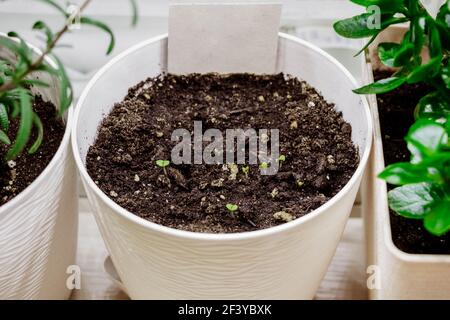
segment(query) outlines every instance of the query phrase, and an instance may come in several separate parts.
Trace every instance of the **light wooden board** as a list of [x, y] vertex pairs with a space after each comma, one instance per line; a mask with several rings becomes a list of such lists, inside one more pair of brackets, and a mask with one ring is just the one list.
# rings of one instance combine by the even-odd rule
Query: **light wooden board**
[[[364, 299], [368, 298], [366, 286], [366, 277], [364, 265], [363, 238], [363, 227], [361, 218], [351, 218], [348, 223], [331, 265], [315, 297], [320, 300]], [[87, 201], [83, 198], [80, 203], [79, 237], [77, 263], [81, 267], [82, 277], [81, 289], [73, 291], [72, 300], [88, 300], [92, 299], [105, 300], [119, 300], [128, 299], [127, 295], [118, 288], [105, 272], [103, 268], [103, 263], [108, 254]]]

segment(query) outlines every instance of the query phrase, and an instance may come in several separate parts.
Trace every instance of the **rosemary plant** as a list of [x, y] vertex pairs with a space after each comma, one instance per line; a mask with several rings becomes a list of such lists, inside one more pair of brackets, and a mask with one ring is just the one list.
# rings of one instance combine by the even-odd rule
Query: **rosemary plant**
[[[39, 71], [46, 73], [58, 78], [60, 83], [59, 116], [63, 115], [72, 102], [73, 97], [71, 85], [63, 65], [59, 59], [52, 52], [65, 34], [69, 32], [72, 24], [76, 21], [82, 24], [96, 27], [106, 32], [110, 38], [107, 54], [111, 53], [115, 44], [115, 39], [112, 30], [103, 22], [84, 16], [83, 13], [92, 0], [83, 1], [76, 16], [72, 15], [55, 0], [38, 0], [49, 5], [58, 11], [66, 21], [60, 30], [53, 32], [49, 26], [43, 21], [34, 22], [33, 29], [44, 34], [46, 41], [41, 53], [37, 58], [31, 49], [19, 34], [15, 32], [8, 32], [9, 38], [0, 38], [0, 45], [8, 49], [15, 55], [16, 59], [12, 61], [5, 58], [0, 58], [0, 142], [9, 146], [6, 155], [6, 160], [11, 160], [17, 157], [28, 146], [33, 129], [37, 132], [36, 139], [28, 149], [28, 153], [35, 153], [42, 144], [44, 128], [38, 116], [33, 110], [33, 95], [30, 87], [49, 87], [48, 83], [30, 78], [31, 73]], [[14, 118], [19, 119], [20, 123], [14, 138], [8, 135], [10, 125], [10, 121]], [[132, 0], [133, 16], [133, 24], [137, 23], [137, 7], [136, 2]], [[53, 67], [45, 63], [45, 56], [51, 56], [58, 66]]]

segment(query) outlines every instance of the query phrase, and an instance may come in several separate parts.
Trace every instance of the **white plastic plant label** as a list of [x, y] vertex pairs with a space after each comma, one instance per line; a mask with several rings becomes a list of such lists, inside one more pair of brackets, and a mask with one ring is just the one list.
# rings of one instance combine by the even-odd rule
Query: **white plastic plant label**
[[271, 74], [275, 72], [278, 41], [278, 32], [281, 14], [281, 4], [276, 2], [257, 3], [251, 1], [247, 2], [219, 3], [171, 3], [169, 11], [169, 33], [168, 72], [176, 74], [201, 73], [215, 72], [222, 73], [240, 73], [245, 72], [261, 74]]

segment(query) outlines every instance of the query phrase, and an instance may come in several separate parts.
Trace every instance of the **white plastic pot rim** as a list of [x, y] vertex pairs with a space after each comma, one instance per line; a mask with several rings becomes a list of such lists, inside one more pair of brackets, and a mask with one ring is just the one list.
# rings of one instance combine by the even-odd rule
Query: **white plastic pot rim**
[[[213, 241], [238, 241], [246, 239], [252, 239], [279, 234], [315, 218], [323, 212], [334, 205], [339, 202], [364, 173], [363, 171], [368, 160], [372, 143], [372, 134], [373, 128], [372, 119], [368, 103], [363, 97], [361, 98], [363, 106], [365, 110], [367, 122], [367, 129], [366, 133], [367, 139], [358, 168], [343, 189], [322, 206], [304, 216], [285, 224], [266, 229], [240, 233], [219, 234], [205, 233], [198, 233], [170, 228], [162, 225], [157, 224], [139, 217], [118, 205], [104, 193], [94, 182], [88, 173], [79, 152], [78, 143], [76, 138], [77, 134], [78, 121], [81, 108], [92, 87], [97, 81], [101, 81], [102, 76], [112, 65], [125, 58], [130, 54], [153, 42], [166, 39], [169, 35], [165, 34], [142, 42], [125, 51], [114, 58], [99, 70], [87, 85], [82, 94], [77, 104], [74, 123], [72, 129], [72, 147], [76, 163], [81, 174], [89, 186], [103, 202], [113, 210], [129, 221], [149, 229], [174, 237]], [[280, 32], [280, 37], [303, 45], [332, 61], [351, 81], [354, 87], [358, 87], [358, 83], [348, 70], [333, 57], [317, 47], [301, 39]]]

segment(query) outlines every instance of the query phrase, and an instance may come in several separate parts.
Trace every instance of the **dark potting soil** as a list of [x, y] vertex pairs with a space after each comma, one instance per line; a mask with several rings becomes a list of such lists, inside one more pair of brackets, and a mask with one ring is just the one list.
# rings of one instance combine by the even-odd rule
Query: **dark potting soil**
[[[42, 144], [36, 153], [30, 155], [26, 150], [34, 143], [37, 133], [34, 128], [28, 148], [13, 161], [6, 162], [0, 160], [0, 205], [7, 203], [32, 183], [45, 169], [55, 154], [61, 143], [65, 131], [65, 127], [61, 120], [57, 118], [54, 105], [50, 102], [44, 102], [40, 96], [36, 96], [34, 100], [33, 107], [34, 111], [39, 115], [44, 127], [44, 136]], [[19, 126], [19, 119], [11, 119], [8, 134], [9, 137], [15, 137], [17, 131]], [[8, 149], [6, 145], [0, 143], [0, 156], [3, 160]]]
[[[408, 162], [411, 158], [404, 138], [407, 134], [410, 127], [415, 122], [413, 114], [414, 110], [421, 97], [430, 92], [430, 88], [422, 84], [415, 85], [405, 85], [395, 91], [385, 94], [377, 96], [383, 142], [384, 154], [386, 166], [398, 162]], [[394, 244], [401, 250], [408, 253], [419, 254], [450, 254], [450, 233], [441, 237], [434, 236], [425, 230], [422, 220], [417, 220], [407, 219], [390, 210], [390, 219]], [[393, 74], [388, 71], [375, 71], [375, 80], [389, 77]], [[390, 190], [395, 186], [387, 185]]]
[[[355, 171], [359, 162], [358, 153], [351, 140], [351, 126], [343, 120], [342, 116], [313, 89], [304, 82], [283, 75], [261, 76], [242, 74], [222, 76], [211, 74], [182, 76], [166, 75], [147, 80], [130, 89], [124, 101], [117, 103], [101, 125], [94, 145], [90, 147], [87, 157], [87, 168], [90, 175], [100, 188], [118, 204], [141, 217], [165, 226], [194, 232], [227, 233], [250, 231], [272, 227], [302, 216], [321, 206], [343, 188]], [[220, 129], [225, 135], [225, 129], [280, 129], [280, 153], [286, 157], [279, 172], [273, 176], [261, 176], [258, 165], [251, 165], [247, 175], [242, 170], [243, 166], [221, 165], [168, 165], [166, 172], [155, 164], [156, 160], [171, 159], [171, 150], [179, 141], [170, 141], [173, 130], [183, 127], [193, 132], [194, 120], [203, 121], [203, 131], [212, 128]], [[226, 204], [237, 204], [239, 209], [232, 213], [226, 208]]]

